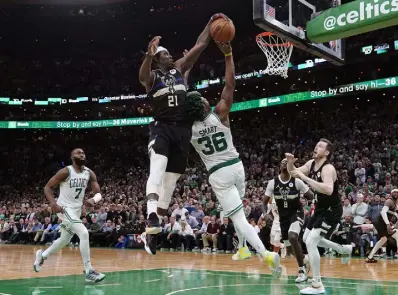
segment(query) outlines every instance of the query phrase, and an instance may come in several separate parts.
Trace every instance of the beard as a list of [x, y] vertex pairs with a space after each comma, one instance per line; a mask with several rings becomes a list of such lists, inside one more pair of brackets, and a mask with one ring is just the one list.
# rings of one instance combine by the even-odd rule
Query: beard
[[82, 166], [86, 164], [86, 160], [85, 159], [83, 160], [79, 158], [73, 158], [74, 163], [79, 166]]
[[287, 168], [282, 168], [281, 171], [283, 173], [287, 173], [288, 172]]

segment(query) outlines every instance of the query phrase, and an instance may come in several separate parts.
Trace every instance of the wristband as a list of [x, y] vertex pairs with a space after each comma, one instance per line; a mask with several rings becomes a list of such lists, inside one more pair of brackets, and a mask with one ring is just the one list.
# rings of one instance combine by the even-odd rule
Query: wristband
[[94, 195], [93, 200], [96, 202], [94, 203], [99, 203], [97, 202], [101, 201], [102, 197], [100, 193], [98, 193]]
[[232, 56], [232, 52], [225, 54], [225, 57]]

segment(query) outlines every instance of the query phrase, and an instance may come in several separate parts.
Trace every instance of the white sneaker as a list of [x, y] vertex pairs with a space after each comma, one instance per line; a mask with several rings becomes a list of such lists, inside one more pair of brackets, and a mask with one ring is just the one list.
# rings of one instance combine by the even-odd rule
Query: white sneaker
[[217, 248], [213, 248], [212, 251], [212, 252], [216, 253], [217, 252]]
[[309, 273], [311, 268], [310, 262], [308, 254], [304, 256], [304, 262], [303, 260], [305, 269], [305, 274], [308, 276]]
[[43, 249], [42, 251], [41, 249], [37, 251], [35, 255], [34, 270], [35, 272], [39, 272], [40, 270], [40, 268], [43, 264], [45, 259], [42, 257], [43, 251]]
[[206, 247], [202, 249], [202, 253], [206, 253], [210, 251], [210, 248], [208, 247]]
[[100, 273], [94, 270], [90, 270], [89, 273], [85, 274], [85, 278], [86, 282], [91, 282], [96, 283], [101, 281], [105, 278], [105, 274]]
[[300, 290], [300, 294], [324, 294], [325, 292], [324, 286], [323, 286], [322, 282], [312, 282], [311, 286], [308, 287], [304, 289]]
[[305, 270], [301, 270], [300, 269], [299, 274], [295, 281], [297, 283], [302, 283], [308, 280], [308, 275], [307, 277], [306, 272]]
[[248, 259], [252, 257], [252, 255], [247, 246], [246, 246], [239, 249], [238, 250], [233, 256], [232, 254], [232, 260], [235, 260], [233, 261]]

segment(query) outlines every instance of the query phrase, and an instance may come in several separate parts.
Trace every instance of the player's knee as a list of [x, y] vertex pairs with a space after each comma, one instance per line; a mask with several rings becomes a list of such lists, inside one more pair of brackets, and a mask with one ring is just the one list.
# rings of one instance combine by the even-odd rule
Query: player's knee
[[171, 189], [174, 190], [176, 186], [176, 182], [177, 182], [181, 175], [181, 174], [169, 172], [165, 172], [164, 175], [163, 179], [162, 184], [163, 189], [167, 190]]
[[89, 240], [89, 234], [87, 229], [83, 224], [79, 224], [82, 225], [78, 227], [78, 230], [76, 230], [76, 233], [80, 240], [80, 241], [84, 240], [86, 240], [84, 241]]

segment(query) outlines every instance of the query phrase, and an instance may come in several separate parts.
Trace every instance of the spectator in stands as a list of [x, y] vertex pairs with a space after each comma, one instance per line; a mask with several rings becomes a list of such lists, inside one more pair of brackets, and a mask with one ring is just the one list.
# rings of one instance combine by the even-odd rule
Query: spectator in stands
[[383, 209], [384, 204], [381, 203], [381, 199], [379, 194], [376, 194], [373, 201], [369, 203], [367, 215], [372, 222], [372, 223], [376, 222], [377, 219], [380, 214], [382, 207]]
[[210, 222], [207, 226], [207, 228], [206, 232], [202, 234], [203, 246], [204, 246], [203, 251], [204, 252], [210, 252], [211, 250], [209, 246], [209, 242], [212, 242], [213, 249], [212, 249], [213, 252], [217, 252], [217, 236], [219, 232], [220, 228], [220, 226], [216, 221], [216, 217], [211, 215]]
[[186, 216], [185, 214], [189, 212], [188, 211], [185, 207], [184, 209], [184, 204], [181, 200], [181, 202], [179, 202], [178, 207], [179, 208], [177, 208], [173, 211], [171, 215], [173, 217], [177, 217], [175, 216], [179, 215], [181, 216], [181, 220], [185, 220]]
[[191, 213], [191, 215], [196, 218], [197, 222], [200, 224], [202, 223], [202, 220], [204, 217], [205, 216], [203, 211], [202, 209], [202, 205], [198, 203], [195, 204], [195, 208]]
[[162, 246], [161, 246], [163, 250], [168, 249], [171, 251], [176, 251], [177, 249], [181, 244], [181, 240], [180, 231], [182, 230], [181, 226], [179, 222], [176, 222], [176, 218], [172, 216], [170, 218], [170, 223], [165, 226], [165, 230], [162, 242]]
[[357, 198], [357, 202], [352, 206], [352, 210], [351, 211], [353, 219], [353, 223], [356, 225], [360, 225], [364, 223], [365, 221], [365, 217], [368, 211], [368, 203], [367, 205], [364, 201], [363, 195], [362, 194], [358, 194]]
[[218, 233], [217, 237], [218, 245], [218, 250], [222, 252], [229, 253], [233, 250], [233, 238], [235, 234], [235, 230], [232, 221], [231, 223], [228, 217], [223, 217], [223, 222]]
[[194, 234], [193, 230], [187, 221], [181, 221], [181, 229], [179, 233], [179, 234], [181, 237], [182, 242], [186, 251], [191, 251], [193, 247], [194, 243]]
[[342, 219], [346, 218], [344, 217], [347, 216], [351, 216], [352, 212], [352, 207], [348, 198], [344, 198], [343, 208], [343, 212]]

